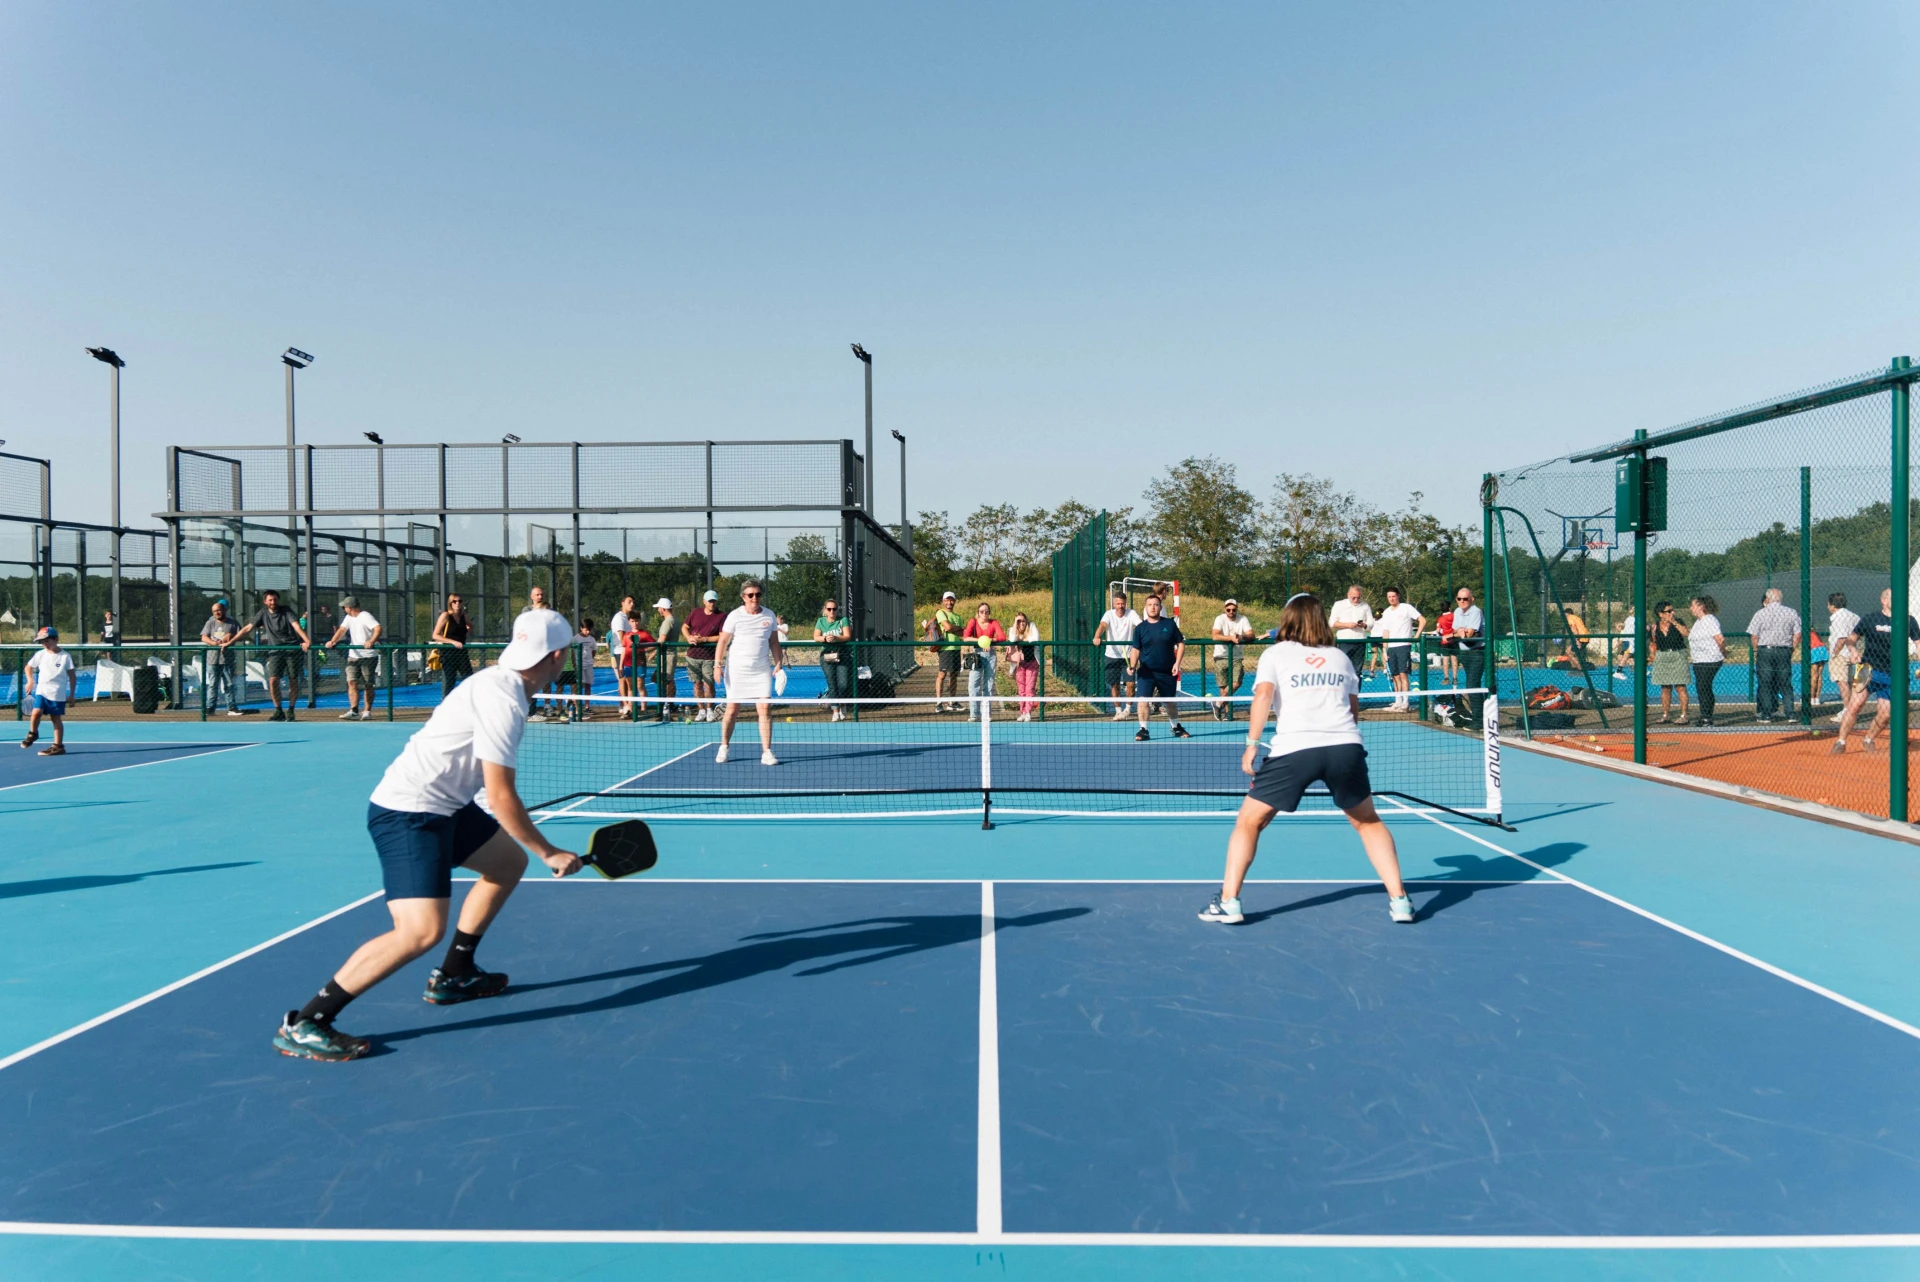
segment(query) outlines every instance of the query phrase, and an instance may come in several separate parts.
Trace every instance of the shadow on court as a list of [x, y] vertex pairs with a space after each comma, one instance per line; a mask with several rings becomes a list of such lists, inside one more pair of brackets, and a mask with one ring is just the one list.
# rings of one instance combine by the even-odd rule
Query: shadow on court
[[[979, 940], [982, 922], [977, 912], [862, 919], [745, 938], [740, 946], [701, 956], [593, 973], [545, 983], [510, 986], [507, 996], [654, 975], [663, 977], [587, 1001], [520, 1011], [376, 1035], [376, 1042], [388, 1043], [448, 1032], [530, 1023], [554, 1018], [629, 1008], [803, 965], [795, 977], [815, 976]], [[995, 919], [995, 930], [1041, 926], [1087, 915], [1093, 909], [1077, 907]]]
[[260, 861], [237, 861], [163, 869], [131, 874], [57, 877], [0, 884], [0, 900], [37, 895], [116, 886], [140, 882], [149, 878], [253, 866]]
[[[1486, 858], [1470, 855], [1440, 857], [1433, 862], [1451, 869], [1450, 873], [1414, 879], [1409, 891], [1417, 896], [1422, 891], [1438, 887], [1439, 893], [1416, 904], [1415, 922], [1423, 921], [1465, 902], [1478, 893], [1501, 890], [1539, 878], [1540, 871], [1506, 857]], [[1245, 915], [1243, 927], [1300, 910], [1320, 907], [1360, 896], [1386, 896], [1385, 887], [1377, 883], [1349, 886]], [[1583, 842], [1552, 843], [1523, 853], [1524, 857], [1549, 869], [1564, 863], [1587, 847]]]

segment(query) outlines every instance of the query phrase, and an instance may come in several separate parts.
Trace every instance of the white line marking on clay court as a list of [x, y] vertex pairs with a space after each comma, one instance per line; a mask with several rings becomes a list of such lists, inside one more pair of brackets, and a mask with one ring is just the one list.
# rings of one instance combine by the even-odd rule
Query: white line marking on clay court
[[1562, 881], [1617, 906], [1856, 1012], [1919, 1040], [1920, 1028], [1675, 922], [1623, 899], [1536, 862], [1476, 834], [1429, 815], [1424, 815], [1430, 822]]
[[977, 1174], [976, 1218], [978, 1232], [983, 1235], [999, 1235], [1002, 1230], [1002, 1181], [998, 1037], [996, 928], [994, 882], [984, 880], [981, 884], [981, 957], [980, 964]]
[[0, 1234], [142, 1239], [472, 1244], [724, 1245], [1031, 1246], [1090, 1247], [1176, 1247], [1524, 1250], [1793, 1250], [1920, 1247], [1920, 1234], [1753, 1235], [1735, 1236], [1456, 1235], [1152, 1233], [1056, 1233], [596, 1230], [320, 1229], [13, 1222], [0, 1221]]
[[363, 897], [251, 947], [4, 1058], [0, 1058], [0, 1071], [53, 1046], [70, 1039], [270, 948], [284, 941], [363, 905], [380, 896], [384, 891], [374, 891]]
[[[205, 756], [263, 746], [263, 742], [241, 743], [227, 743], [205, 746], [178, 741], [169, 741], [148, 745], [133, 741], [105, 741], [158, 749], [186, 747], [198, 750], [157, 758], [154, 760], [58, 775], [43, 779], [8, 785], [0, 785], [0, 792], [22, 788], [169, 763]], [[68, 752], [67, 756], [83, 756], [88, 754]]]

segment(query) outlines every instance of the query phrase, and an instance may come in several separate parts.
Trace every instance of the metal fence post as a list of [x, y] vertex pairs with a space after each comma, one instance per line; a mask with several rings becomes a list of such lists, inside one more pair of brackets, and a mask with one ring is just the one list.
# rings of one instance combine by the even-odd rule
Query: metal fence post
[[1802, 692], [1801, 721], [1803, 725], [1811, 725], [1813, 699], [1821, 684], [1816, 680], [1812, 658], [1811, 545], [1811, 468], [1803, 465], [1800, 469], [1800, 588]]
[[[1634, 659], [1633, 760], [1638, 764], [1645, 764], [1647, 759], [1647, 705], [1649, 656], [1647, 652], [1652, 634], [1647, 613], [1647, 578], [1646, 533], [1643, 512], [1635, 512], [1633, 588], [1633, 615], [1636, 633], [1632, 654]], [[1641, 475], [1645, 476], [1647, 469], [1647, 454], [1644, 448], [1638, 451]], [[1645, 441], [1647, 434], [1643, 428], [1635, 432], [1635, 439]]]
[[[1890, 768], [1889, 787], [1889, 816], [1904, 823], [1908, 820], [1909, 695], [1912, 662], [1908, 641], [1911, 616], [1910, 584], [1911, 564], [1910, 448], [1909, 435], [1910, 384], [1901, 382], [1891, 385], [1892, 484], [1890, 570], [1892, 629], [1889, 636], [1892, 680], [1891, 721], [1888, 739]], [[1910, 358], [1903, 356], [1893, 359], [1892, 368], [1897, 371], [1910, 368]]]

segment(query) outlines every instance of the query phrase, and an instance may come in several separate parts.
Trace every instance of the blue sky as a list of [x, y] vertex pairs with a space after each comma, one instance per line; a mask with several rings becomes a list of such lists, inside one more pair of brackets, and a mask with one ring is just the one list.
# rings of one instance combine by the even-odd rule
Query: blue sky
[[912, 438], [912, 506], [1132, 504], [1155, 471], [1190, 453], [1220, 454], [1260, 493], [1280, 470], [1319, 472], [1383, 505], [1419, 488], [1445, 517], [1471, 521], [1479, 474], [1920, 353], [1919, 161], [1920, 9], [1900, 4], [1064, 4], [667, 6], [32, 4], [9, 0], [0, 15], [0, 431], [9, 451], [52, 456], [59, 514], [104, 520], [105, 371], [80, 350], [104, 342], [125, 356], [126, 510], [135, 519], [162, 506], [164, 444], [279, 441], [283, 430], [279, 352], [292, 343], [320, 356], [301, 384], [302, 439], [593, 440], [860, 435], [859, 339], [875, 352], [883, 518], [895, 516], [890, 426]]

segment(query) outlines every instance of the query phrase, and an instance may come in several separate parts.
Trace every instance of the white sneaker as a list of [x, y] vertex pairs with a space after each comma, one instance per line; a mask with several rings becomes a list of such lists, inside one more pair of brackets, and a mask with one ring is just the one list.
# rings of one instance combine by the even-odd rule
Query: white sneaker
[[371, 720], [371, 713], [367, 710], [362, 710], [359, 714], [359, 720], [364, 721]]
[[549, 719], [544, 712], [534, 712], [527, 717], [530, 722], [544, 722]]
[[845, 719], [845, 715], [839, 708], [832, 709], [831, 720], [835, 722], [839, 722]]
[[225, 715], [232, 717], [239, 717], [244, 715], [239, 709], [229, 709]]
[[774, 766], [778, 764], [777, 759], [771, 750], [763, 750], [760, 759], [762, 766]]
[[1406, 924], [1414, 922], [1414, 910], [1410, 896], [1389, 897], [1389, 909], [1391, 920], [1399, 924]]
[[353, 720], [357, 719], [357, 712], [351, 708], [339, 716], [339, 720]]
[[723, 764], [727, 762], [729, 754], [729, 745], [722, 744], [718, 747], [715, 758], [715, 764]]
[[1198, 914], [1199, 920], [1223, 924], [1238, 924], [1245, 920], [1239, 897], [1225, 898], [1217, 891], [1207, 906]]

